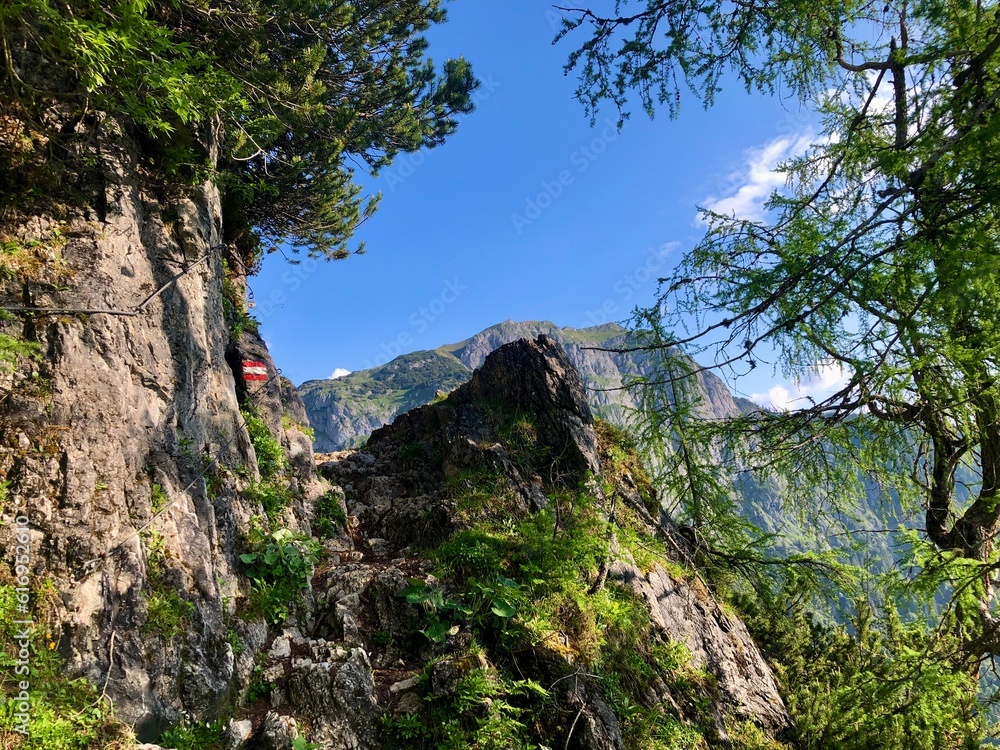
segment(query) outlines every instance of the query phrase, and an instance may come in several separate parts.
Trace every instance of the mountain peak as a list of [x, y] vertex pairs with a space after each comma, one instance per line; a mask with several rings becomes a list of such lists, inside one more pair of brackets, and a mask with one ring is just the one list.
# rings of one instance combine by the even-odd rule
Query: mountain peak
[[[647, 357], [641, 352], [622, 354], [602, 350], [625, 346], [628, 342], [628, 332], [615, 322], [584, 328], [560, 327], [549, 321], [523, 321], [505, 320], [459, 342], [403, 355], [384, 365], [334, 380], [310, 381], [299, 387], [316, 435], [316, 449], [323, 451], [337, 450], [356, 445], [374, 430], [390, 422], [398, 415], [432, 401], [442, 392], [447, 393], [469, 380], [490, 354], [505, 345], [520, 339], [534, 341], [544, 335], [564, 349], [570, 361], [581, 373], [590, 406], [594, 413], [620, 425], [625, 423], [627, 413], [637, 406], [629, 392], [616, 389], [633, 376], [647, 374]], [[735, 413], [736, 408], [724, 384], [714, 376], [706, 375], [702, 378], [706, 404], [713, 414]]]

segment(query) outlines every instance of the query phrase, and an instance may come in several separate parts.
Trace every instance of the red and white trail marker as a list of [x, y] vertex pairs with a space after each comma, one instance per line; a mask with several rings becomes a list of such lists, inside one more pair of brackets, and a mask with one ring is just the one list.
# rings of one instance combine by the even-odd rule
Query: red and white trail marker
[[265, 363], [253, 360], [244, 360], [242, 363], [243, 376], [244, 380], [249, 382], [256, 381], [268, 381], [267, 369]]

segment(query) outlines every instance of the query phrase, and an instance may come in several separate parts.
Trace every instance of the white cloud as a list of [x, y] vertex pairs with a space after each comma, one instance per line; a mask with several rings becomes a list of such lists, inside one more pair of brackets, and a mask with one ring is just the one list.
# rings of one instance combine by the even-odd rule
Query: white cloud
[[810, 406], [807, 400], [820, 401], [845, 387], [851, 376], [837, 363], [828, 361], [818, 363], [809, 377], [786, 384], [776, 385], [764, 393], [753, 393], [750, 398], [763, 406], [783, 411]]
[[[786, 185], [787, 175], [776, 170], [782, 162], [806, 152], [815, 139], [811, 130], [797, 135], [779, 137], [761, 146], [745, 152], [745, 163], [742, 169], [729, 176], [729, 181], [735, 184], [722, 196], [710, 196], [703, 201], [704, 207], [719, 214], [734, 215], [739, 219], [758, 220], [763, 219], [764, 203], [773, 192]], [[702, 216], [697, 221], [702, 224], [706, 223]]]
[[349, 375], [353, 371], [343, 368], [336, 368], [329, 377], [329, 379], [337, 379]]

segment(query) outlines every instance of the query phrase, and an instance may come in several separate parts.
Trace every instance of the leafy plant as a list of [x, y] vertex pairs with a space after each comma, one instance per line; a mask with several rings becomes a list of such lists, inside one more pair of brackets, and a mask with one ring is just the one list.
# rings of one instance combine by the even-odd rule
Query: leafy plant
[[258, 467], [262, 480], [266, 481], [274, 478], [285, 469], [285, 458], [284, 451], [280, 443], [272, 434], [265, 421], [251, 408], [243, 408], [242, 413], [244, 422], [256, 455]]
[[151, 510], [154, 515], [158, 513], [165, 508], [169, 501], [169, 497], [163, 488], [158, 484], [154, 483], [152, 486], [151, 495]]
[[331, 491], [324, 494], [316, 500], [313, 513], [312, 528], [315, 535], [321, 539], [328, 539], [334, 536], [340, 531], [347, 530], [347, 517], [341, 506], [340, 500], [336, 493]]
[[[67, 668], [55, 649], [56, 645], [46, 627], [53, 617], [50, 601], [59, 594], [51, 583], [47, 581], [31, 592], [29, 605], [12, 582], [0, 582], [0, 634], [3, 644], [0, 654], [0, 670], [11, 678], [0, 681], [0, 699], [4, 704], [0, 710], [0, 747], [23, 747], [27, 750], [125, 750], [134, 746], [135, 740], [130, 728], [115, 718], [112, 707], [102, 700], [100, 693], [84, 678], [69, 678]], [[15, 730], [21, 723], [16, 714], [14, 701], [19, 692], [19, 676], [16, 671], [21, 666], [14, 639], [24, 627], [16, 622], [26, 620], [26, 614], [34, 622], [28, 628], [30, 643], [30, 738], [26, 740]]]
[[289, 605], [307, 586], [321, 549], [320, 545], [315, 539], [297, 534], [286, 528], [281, 528], [267, 536], [258, 529], [252, 531], [247, 545], [250, 551], [239, 556], [246, 567], [246, 574], [254, 581], [251, 602], [252, 609], [272, 623], [281, 622], [288, 617]]
[[223, 315], [229, 326], [230, 336], [233, 341], [239, 341], [244, 332], [248, 330], [256, 334], [259, 328], [259, 322], [247, 311], [243, 296], [232, 281], [227, 275], [223, 283]]
[[476, 668], [468, 671], [458, 682], [453, 692], [446, 696], [425, 695], [428, 710], [423, 715], [411, 714], [395, 717], [387, 714], [382, 723], [384, 734], [398, 748], [440, 748], [444, 750], [475, 748], [482, 750], [543, 750], [541, 746], [532, 741], [532, 729], [527, 720], [548, 700], [548, 692], [535, 681], [511, 679], [492, 669]]
[[156, 633], [164, 638], [169, 639], [184, 632], [189, 617], [194, 609], [194, 605], [180, 596], [176, 591], [166, 589], [162, 583], [158, 581], [145, 595], [147, 606], [147, 614], [146, 619], [142, 626], [142, 631]]
[[294, 498], [288, 483], [280, 478], [274, 478], [248, 485], [242, 492], [243, 496], [252, 502], [260, 503], [269, 521], [274, 522], [280, 519], [284, 511], [292, 502]]
[[516, 603], [521, 600], [520, 585], [511, 579], [499, 575], [490, 586], [472, 578], [468, 580], [464, 591], [456, 598], [447, 597], [442, 588], [413, 579], [400, 593], [409, 603], [423, 606], [428, 614], [426, 626], [420, 630], [431, 642], [443, 643], [455, 622], [468, 622], [477, 628], [489, 627], [499, 630], [507, 630], [517, 613]]
[[165, 539], [159, 532], [152, 530], [143, 534], [146, 544], [146, 561], [147, 585], [143, 592], [147, 607], [146, 618], [141, 627], [143, 633], [156, 633], [167, 640], [182, 633], [195, 605], [185, 599], [166, 581], [166, 566], [167, 556]]
[[185, 722], [177, 726], [164, 731], [160, 738], [159, 743], [174, 750], [223, 750], [226, 746], [223, 736], [224, 724], [222, 720], [207, 723]]

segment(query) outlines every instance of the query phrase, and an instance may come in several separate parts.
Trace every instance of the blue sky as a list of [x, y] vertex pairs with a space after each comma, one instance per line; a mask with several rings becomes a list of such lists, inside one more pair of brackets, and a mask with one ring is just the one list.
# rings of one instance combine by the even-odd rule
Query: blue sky
[[[695, 206], [711, 205], [750, 214], [780, 181], [768, 167], [799, 144], [810, 123], [795, 101], [747, 94], [731, 80], [715, 106], [706, 112], [691, 96], [683, 100], [680, 118], [671, 122], [665, 111], [652, 121], [638, 111], [620, 133], [613, 127], [615, 111], [607, 109], [593, 128], [573, 94], [576, 77], [563, 75], [563, 63], [580, 36], [552, 45], [558, 16], [549, 3], [528, 1], [458, 0], [449, 4], [449, 21], [429, 34], [435, 61], [464, 54], [483, 83], [476, 111], [463, 119], [456, 134], [442, 147], [401, 157], [376, 178], [363, 178], [365, 189], [384, 193], [380, 209], [357, 235], [367, 243], [367, 253], [339, 263], [307, 262], [291, 267], [278, 255], [266, 257], [262, 273], [251, 281], [262, 332], [281, 371], [296, 383], [379, 364], [398, 354], [461, 340], [501, 320], [550, 320], [562, 326], [582, 327], [610, 320], [625, 320], [636, 305], [652, 302], [657, 281], [702, 234]], [[781, 379], [761, 367], [754, 380], [739, 384], [742, 392], [765, 391]]]

